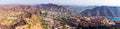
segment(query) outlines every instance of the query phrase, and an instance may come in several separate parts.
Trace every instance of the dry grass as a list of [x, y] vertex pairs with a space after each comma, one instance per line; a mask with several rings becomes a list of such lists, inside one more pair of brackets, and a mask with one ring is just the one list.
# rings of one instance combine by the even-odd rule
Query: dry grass
[[[3, 18], [0, 18], [0, 25], [5, 25], [6, 27], [4, 28], [11, 29], [11, 25], [12, 27], [14, 25], [22, 19], [24, 19], [27, 24], [25, 25], [19, 26], [15, 26], [15, 29], [43, 29], [41, 24], [41, 20], [40, 22], [41, 18], [40, 17], [34, 14], [30, 15], [33, 17], [29, 18], [19, 18], [22, 16], [18, 16], [22, 13], [16, 12], [3, 12], [6, 14], [0, 15], [0, 17], [1, 17]], [[3, 16], [3, 15], [4, 15], [5, 16]], [[1, 28], [1, 27], [0, 26], [0, 28]]]
[[31, 18], [25, 18], [25, 20], [27, 24], [23, 26], [19, 27], [21, 26], [15, 28], [18, 29], [43, 29], [41, 24], [39, 16], [38, 16], [34, 14], [33, 14]]

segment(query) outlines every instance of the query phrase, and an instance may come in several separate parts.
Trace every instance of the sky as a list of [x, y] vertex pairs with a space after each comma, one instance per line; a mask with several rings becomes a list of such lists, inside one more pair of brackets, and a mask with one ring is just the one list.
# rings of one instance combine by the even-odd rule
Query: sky
[[120, 0], [0, 0], [0, 5], [11, 4], [23, 4], [27, 5], [36, 4], [49, 3], [60, 4], [64, 5], [62, 4], [67, 5], [89, 5], [87, 6], [91, 5], [95, 5], [102, 6], [100, 5], [113, 6], [120, 6]]

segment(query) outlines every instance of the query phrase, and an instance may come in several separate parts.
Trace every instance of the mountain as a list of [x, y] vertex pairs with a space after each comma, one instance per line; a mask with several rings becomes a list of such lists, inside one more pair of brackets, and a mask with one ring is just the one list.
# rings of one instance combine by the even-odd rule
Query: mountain
[[35, 5], [35, 7], [39, 8], [37, 9], [42, 9], [50, 11], [62, 12], [68, 12], [69, 10], [63, 6], [55, 4], [50, 3], [48, 4], [43, 4]]
[[[92, 9], [97, 6], [80, 6], [72, 5], [68, 5], [70, 6], [65, 6], [68, 8], [72, 10], [83, 10], [81, 11], [88, 9]], [[64, 6], [64, 5], [63, 4], [63, 6]]]
[[119, 13], [120, 15], [120, 7], [108, 6], [98, 6], [92, 9], [88, 9], [84, 11], [81, 12], [82, 16], [109, 16], [113, 17], [114, 16], [115, 17], [120, 16]]

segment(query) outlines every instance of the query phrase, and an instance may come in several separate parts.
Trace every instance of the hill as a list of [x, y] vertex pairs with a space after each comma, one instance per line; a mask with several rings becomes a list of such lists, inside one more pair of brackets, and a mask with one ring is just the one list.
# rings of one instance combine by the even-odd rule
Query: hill
[[119, 10], [120, 7], [107, 6], [100, 6], [96, 7], [92, 9], [88, 9], [82, 12], [81, 11], [82, 16], [106, 16], [115, 17], [120, 16], [119, 13], [120, 15], [120, 8]]

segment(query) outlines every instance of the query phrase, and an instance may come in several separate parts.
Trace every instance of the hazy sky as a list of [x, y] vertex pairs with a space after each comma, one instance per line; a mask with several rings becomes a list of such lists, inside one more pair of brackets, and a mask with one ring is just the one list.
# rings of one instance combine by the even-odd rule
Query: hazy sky
[[7, 4], [35, 4], [48, 3], [52, 3], [59, 4], [72, 5], [103, 5], [116, 6], [120, 6], [120, 0], [0, 0], [0, 5]]

